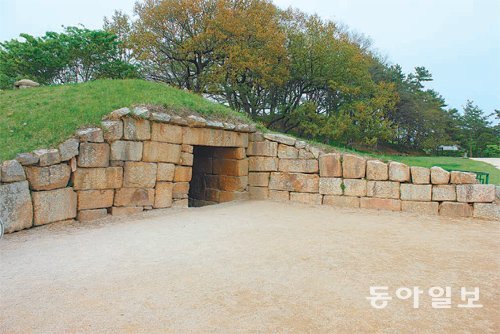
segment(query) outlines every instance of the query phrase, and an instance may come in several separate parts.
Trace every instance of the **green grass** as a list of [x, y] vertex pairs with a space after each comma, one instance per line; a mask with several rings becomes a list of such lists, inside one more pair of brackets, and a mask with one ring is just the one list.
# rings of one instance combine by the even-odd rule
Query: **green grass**
[[99, 80], [86, 83], [43, 87], [32, 89], [0, 91], [0, 161], [13, 158], [17, 153], [28, 152], [36, 149], [54, 147], [72, 135], [78, 128], [88, 125], [99, 125], [103, 116], [118, 108], [128, 107], [138, 104], [149, 104], [160, 105], [177, 112], [193, 111], [202, 115], [211, 115], [212, 118], [236, 121], [247, 120], [245, 116], [221, 105], [208, 101], [202, 97], [158, 83], [139, 80]]
[[[235, 121], [250, 121], [245, 116], [221, 105], [207, 101], [202, 97], [158, 83], [139, 80], [100, 80], [81, 84], [71, 84], [22, 90], [0, 91], [0, 161], [13, 158], [17, 153], [28, 152], [36, 149], [54, 147], [72, 135], [79, 127], [99, 124], [103, 116], [116, 109], [141, 104], [161, 105], [170, 110], [181, 113], [187, 111], [194, 112], [217, 119]], [[328, 151], [333, 150], [355, 153], [386, 161], [390, 160], [399, 161], [410, 165], [427, 167], [438, 166], [448, 169], [478, 171], [490, 173], [490, 184], [500, 184], [500, 171], [488, 164], [467, 159], [450, 157], [405, 156], [379, 155], [322, 145], [314, 143]], [[259, 125], [260, 130], [267, 130]]]

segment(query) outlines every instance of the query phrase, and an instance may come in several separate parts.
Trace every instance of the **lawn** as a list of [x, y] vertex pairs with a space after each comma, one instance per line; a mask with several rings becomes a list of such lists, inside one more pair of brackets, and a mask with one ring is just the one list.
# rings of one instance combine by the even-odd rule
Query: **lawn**
[[490, 174], [489, 179], [489, 183], [492, 184], [500, 185], [500, 171], [492, 165], [483, 162], [471, 160], [470, 159], [455, 157], [421, 156], [402, 156], [382, 155], [377, 158], [387, 161], [389, 160], [398, 161], [413, 166], [430, 167], [435, 166], [439, 166], [445, 169], [452, 170], [459, 170], [470, 171], [485, 172]]
[[[19, 152], [29, 152], [36, 149], [55, 147], [70, 136], [79, 128], [86, 125], [98, 125], [103, 116], [116, 109], [137, 104], [148, 104], [161, 105], [171, 110], [178, 111], [190, 110], [219, 119], [236, 121], [249, 120], [243, 115], [219, 104], [213, 103], [199, 96], [158, 83], [139, 80], [99, 80], [81, 84], [72, 84], [21, 90], [0, 91], [0, 161], [13, 158]], [[386, 161], [391, 160], [398, 161], [411, 165], [427, 167], [440, 166], [446, 169], [478, 171], [490, 173], [490, 183], [500, 184], [500, 171], [489, 164], [461, 158], [447, 157], [403, 156], [376, 155], [364, 152], [354, 152], [359, 154], [376, 158]], [[328, 147], [329, 150], [333, 149], [343, 151], [344, 149]]]
[[87, 125], [98, 125], [103, 116], [118, 108], [127, 107], [137, 104], [150, 104], [161, 105], [173, 110], [191, 110], [203, 115], [211, 115], [215, 118], [235, 120], [245, 118], [242, 114], [236, 112], [219, 104], [213, 103], [199, 96], [158, 83], [139, 80], [100, 80], [81, 84], [73, 84], [18, 90], [0, 91], [0, 161], [13, 158], [19, 152], [29, 152], [35, 149], [55, 147], [70, 136], [80, 127]]

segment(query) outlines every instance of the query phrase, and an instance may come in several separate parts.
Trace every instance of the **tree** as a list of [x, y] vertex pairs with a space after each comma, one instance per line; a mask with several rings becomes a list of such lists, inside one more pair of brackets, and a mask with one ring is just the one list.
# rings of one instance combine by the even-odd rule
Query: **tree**
[[137, 72], [134, 66], [120, 60], [118, 47], [120, 43], [115, 35], [101, 30], [92, 30], [76, 27], [66, 27], [63, 33], [47, 32], [43, 37], [36, 37], [26, 34], [20, 34], [24, 41], [13, 40], [0, 43], [0, 70], [3, 88], [11, 88], [14, 81], [21, 78], [29, 78], [43, 84], [57, 84], [73, 82], [82, 82], [104, 77], [111, 78], [122, 78], [136, 76]]
[[494, 133], [487, 115], [484, 115], [482, 110], [476, 105], [474, 105], [473, 101], [468, 100], [466, 104], [463, 108], [463, 116], [461, 117], [462, 139], [462, 143], [468, 149], [470, 157], [480, 154], [483, 149], [490, 143], [498, 145], [499, 138]]

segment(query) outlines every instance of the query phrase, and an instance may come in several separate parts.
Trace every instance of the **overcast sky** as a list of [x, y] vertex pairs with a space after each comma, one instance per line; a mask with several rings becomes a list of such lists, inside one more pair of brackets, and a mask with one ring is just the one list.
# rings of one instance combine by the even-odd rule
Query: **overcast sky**
[[[275, 0], [276, 4], [282, 8], [293, 6], [310, 13], [318, 13], [323, 17], [344, 23], [354, 30], [369, 36], [373, 40], [374, 46], [380, 53], [387, 56], [390, 62], [401, 64], [406, 72], [410, 71], [416, 66], [425, 66], [430, 70], [435, 80], [430, 86], [441, 93], [451, 107], [461, 108], [467, 99], [473, 99], [484, 111], [491, 112], [495, 109], [500, 109], [500, 0]], [[17, 37], [21, 33], [40, 35], [49, 30], [60, 31], [62, 25], [70, 25], [83, 24], [90, 28], [102, 27], [102, 17], [111, 15], [116, 8], [131, 13], [135, 0], [0, 0], [0, 41]]]

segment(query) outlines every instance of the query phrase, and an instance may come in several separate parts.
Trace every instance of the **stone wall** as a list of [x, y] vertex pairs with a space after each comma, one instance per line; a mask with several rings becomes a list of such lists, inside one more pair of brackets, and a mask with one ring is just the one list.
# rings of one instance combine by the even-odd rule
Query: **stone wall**
[[102, 218], [108, 215], [120, 216], [160, 208], [196, 206], [250, 198], [300, 202], [310, 204], [381, 209], [453, 216], [499, 219], [499, 206], [495, 201], [495, 186], [476, 184], [475, 174], [459, 172], [449, 172], [437, 167], [430, 168], [410, 167], [396, 162], [384, 163], [350, 154], [326, 153], [306, 143], [284, 135], [257, 133], [252, 125], [210, 121], [194, 115], [183, 118], [138, 107], [131, 111], [127, 107], [114, 111], [103, 121], [100, 128], [88, 128], [77, 131], [76, 136], [67, 140], [56, 149], [44, 149], [18, 155], [16, 159], [4, 162], [1, 167], [0, 180], [0, 219], [6, 223], [6, 233], [54, 222], [75, 219], [83, 222]]
[[249, 158], [249, 190], [251, 199], [266, 199], [298, 202], [317, 205], [328, 205], [341, 207], [379, 209], [458, 217], [474, 217], [486, 219], [500, 219], [500, 206], [496, 199], [496, 186], [477, 184], [475, 174], [463, 172], [450, 172], [438, 167], [427, 168], [419, 167], [412, 167], [396, 162], [385, 163], [377, 160], [369, 160], [353, 154], [325, 153], [319, 149], [306, 143], [284, 135], [252, 133], [247, 151]]

